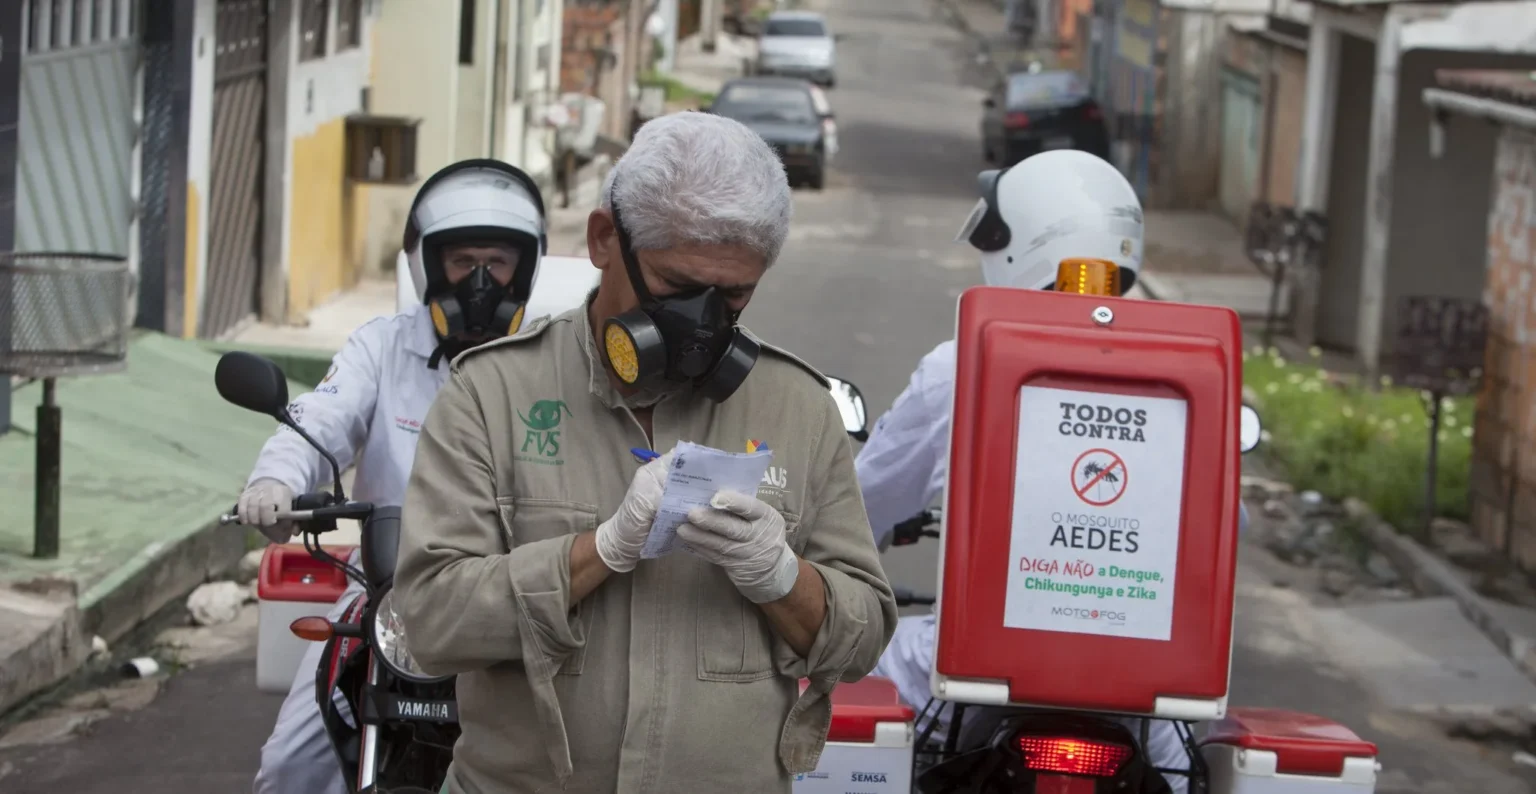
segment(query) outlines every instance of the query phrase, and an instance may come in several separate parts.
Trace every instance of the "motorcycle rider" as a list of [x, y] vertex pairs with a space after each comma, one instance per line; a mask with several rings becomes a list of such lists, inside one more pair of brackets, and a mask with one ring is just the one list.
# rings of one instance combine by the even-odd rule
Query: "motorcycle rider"
[[[450, 164], [427, 180], [418, 192], [408, 216], [403, 242], [416, 292], [422, 302], [391, 316], [374, 319], [354, 330], [316, 390], [296, 398], [288, 408], [294, 419], [346, 468], [357, 458], [353, 498], [381, 505], [402, 505], [423, 419], [450, 371], [444, 361], [477, 344], [518, 331], [547, 242], [545, 208], [537, 185], [522, 170], [501, 161], [481, 159]], [[310, 643], [268, 741], [252, 789], [257, 794], [343, 794], [346, 785], [320, 716], [315, 674], [325, 645]], [[242, 523], [259, 526], [273, 542], [287, 542], [295, 527], [275, 518], [297, 495], [315, 490], [331, 480], [331, 469], [319, 453], [284, 426], [264, 445], [237, 508]], [[364, 587], [353, 580], [327, 618], [337, 620]], [[343, 697], [332, 694], [345, 720], [353, 722]], [[350, 564], [360, 565], [356, 551]]]
[[[1099, 157], [1079, 151], [1061, 150], [1037, 154], [1008, 169], [983, 172], [979, 178], [982, 197], [955, 240], [966, 240], [980, 251], [983, 276], [987, 285], [1054, 290], [1059, 262], [1070, 257], [1111, 261], [1118, 269], [1121, 294], [1132, 286], [1141, 263], [1144, 217], [1134, 189], [1114, 167]], [[945, 486], [956, 361], [955, 341], [944, 341], [922, 358], [908, 385], [877, 423], [855, 461], [861, 488], [878, 547], [885, 548], [895, 525], [927, 508]], [[930, 700], [930, 678], [935, 646], [935, 616], [931, 614], [900, 618], [894, 635], [873, 674], [893, 679], [907, 704], [920, 709]], [[1147, 751], [1150, 761], [1160, 768], [1187, 769], [1187, 753], [1172, 723], [1152, 720]], [[935, 740], [943, 740], [947, 726], [947, 711], [938, 711]], [[1185, 792], [1188, 778], [1169, 774], [1168, 781], [1176, 794]], [[1139, 720], [1127, 719], [1132, 735], [1139, 735]], [[1247, 525], [1246, 509], [1242, 510], [1240, 527]]]

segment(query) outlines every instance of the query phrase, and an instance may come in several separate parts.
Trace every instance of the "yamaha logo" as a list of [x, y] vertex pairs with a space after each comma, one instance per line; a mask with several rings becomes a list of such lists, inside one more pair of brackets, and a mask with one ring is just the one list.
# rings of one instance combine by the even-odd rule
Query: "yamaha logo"
[[456, 717], [453, 713], [453, 703], [441, 701], [418, 701], [399, 699], [395, 703], [395, 709], [399, 718], [443, 721], [455, 721]]

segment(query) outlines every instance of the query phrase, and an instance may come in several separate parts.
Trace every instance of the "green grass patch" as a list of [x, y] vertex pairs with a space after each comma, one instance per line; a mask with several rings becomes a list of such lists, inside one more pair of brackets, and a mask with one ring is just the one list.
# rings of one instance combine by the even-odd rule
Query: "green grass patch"
[[660, 86], [664, 88], [667, 102], [678, 102], [695, 104], [700, 107], [705, 107], [712, 103], [715, 97], [714, 93], [696, 90], [667, 75], [651, 71], [642, 75], [638, 81], [641, 86]]
[[[1244, 354], [1244, 381], [1253, 392], [1265, 429], [1265, 442], [1259, 450], [1276, 463], [1287, 480], [1300, 490], [1314, 490], [1336, 501], [1353, 495], [1365, 501], [1384, 519], [1400, 530], [1417, 535], [1423, 532], [1423, 500], [1429, 439], [1428, 394], [1396, 386], [1384, 377], [1380, 389], [1367, 389], [1354, 377], [1330, 373], [1319, 366], [1317, 350], [1308, 361], [1286, 361], [1275, 352], [1256, 349]], [[1443, 398], [1438, 457], [1437, 514], [1465, 520], [1469, 511], [1468, 494], [1474, 398]]]

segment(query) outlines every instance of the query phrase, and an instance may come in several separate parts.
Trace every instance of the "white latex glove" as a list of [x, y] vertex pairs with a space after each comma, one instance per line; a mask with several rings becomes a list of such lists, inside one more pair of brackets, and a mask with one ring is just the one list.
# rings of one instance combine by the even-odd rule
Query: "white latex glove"
[[259, 479], [248, 487], [241, 495], [237, 504], [237, 512], [241, 523], [258, 527], [263, 534], [276, 543], [286, 543], [291, 539], [295, 528], [294, 521], [277, 521], [277, 512], [291, 510], [295, 495], [286, 485], [274, 479]]
[[800, 563], [787, 541], [785, 519], [776, 509], [752, 496], [722, 489], [711, 499], [710, 506], [694, 508], [688, 515], [688, 521], [677, 528], [677, 536], [694, 554], [724, 569], [739, 591], [754, 603], [772, 602], [787, 596], [796, 582]]
[[616, 513], [596, 529], [595, 539], [597, 553], [605, 565], [615, 572], [629, 572], [636, 567], [662, 497], [667, 470], [673, 455], [669, 452], [660, 458], [650, 461], [639, 469], [634, 476], [624, 499]]

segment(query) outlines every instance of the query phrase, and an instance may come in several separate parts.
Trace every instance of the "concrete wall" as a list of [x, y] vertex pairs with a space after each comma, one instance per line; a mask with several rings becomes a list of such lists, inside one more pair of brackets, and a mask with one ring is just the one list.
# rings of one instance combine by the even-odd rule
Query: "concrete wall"
[[1431, 156], [1429, 144], [1430, 111], [1422, 101], [1423, 90], [1435, 85], [1434, 70], [1448, 68], [1536, 68], [1536, 59], [1482, 54], [1416, 51], [1406, 54], [1399, 71], [1399, 107], [1392, 231], [1389, 241], [1388, 277], [1383, 327], [1383, 351], [1391, 351], [1396, 329], [1396, 308], [1402, 296], [1417, 294], [1434, 294], [1475, 300], [1481, 297], [1486, 280], [1487, 219], [1490, 202], [1490, 186], [1498, 129], [1493, 125], [1464, 125], [1454, 145], [1439, 159]]
[[1323, 345], [1352, 351], [1357, 329], [1360, 261], [1364, 244], [1364, 204], [1366, 192], [1365, 176], [1370, 146], [1370, 120], [1373, 96], [1375, 46], [1372, 42], [1344, 33], [1341, 37], [1338, 68], [1337, 104], [1327, 205], [1328, 209], [1329, 233], [1320, 281], [1316, 341]]
[[[626, 23], [623, 5], [582, 5], [572, 4], [565, 7], [562, 22], [560, 92], [590, 93], [604, 102], [605, 114], [599, 132], [610, 137], [626, 137], [629, 104], [627, 85], [623, 81], [622, 63], [626, 41]], [[613, 60], [600, 60], [594, 52], [604, 48], [613, 54]]]
[[1169, 33], [1166, 54], [1166, 94], [1163, 99], [1162, 146], [1164, 157], [1157, 191], [1147, 205], [1174, 208], [1204, 208], [1216, 198], [1220, 170], [1222, 90], [1220, 74], [1225, 31], [1230, 20], [1226, 16], [1197, 12], [1169, 11]]
[[[525, 66], [527, 102], [532, 113], [558, 99], [560, 75], [563, 0], [522, 0], [526, 23], [527, 46], [522, 48]], [[552, 184], [554, 138], [553, 131], [536, 124], [520, 128], [521, 160], [513, 160], [548, 189]]]
[[183, 338], [196, 338], [205, 291], [209, 241], [210, 153], [212, 137], [214, 66], [216, 43], [216, 0], [197, 0], [194, 11], [193, 54], [188, 145], [186, 228]]
[[[1240, 226], [1245, 224], [1247, 212], [1252, 201], [1262, 200], [1277, 205], [1293, 205], [1295, 198], [1305, 100], [1306, 52], [1258, 35], [1242, 35], [1233, 30], [1226, 43], [1225, 66], [1255, 81], [1261, 93], [1259, 146], [1252, 194], [1244, 199], [1242, 209], [1231, 217]], [[1264, 136], [1269, 136], [1268, 163], [1264, 162]], [[1222, 167], [1227, 169], [1230, 152], [1222, 150]], [[1267, 169], [1268, 187], [1263, 188]], [[1272, 70], [1274, 80], [1267, 79]], [[1266, 122], [1273, 127], [1264, 129]]]
[[1269, 186], [1264, 199], [1273, 204], [1293, 204], [1297, 182], [1306, 96], [1305, 91], [1307, 60], [1305, 51], [1281, 45], [1273, 45], [1272, 50], [1275, 60], [1275, 80], [1273, 96], [1267, 100], [1275, 104], [1271, 113], [1272, 125], [1268, 132], [1273, 138], [1269, 153], [1268, 172]]
[[536, 136], [525, 136], [527, 114], [553, 100], [558, 91], [562, 5], [561, 0], [479, 0], [476, 4], [476, 51], [473, 65], [458, 64], [459, 2], [446, 0], [387, 0], [374, 27], [371, 113], [419, 117], [416, 184], [371, 189], [361, 254], [369, 274], [380, 275], [393, 269], [407, 212], [421, 182], [441, 168], [461, 159], [490, 156], [515, 164], [546, 184], [551, 176], [552, 156]]
[[[1382, 352], [1390, 352], [1396, 333], [1397, 304], [1404, 296], [1429, 294], [1475, 299], [1483, 294], [1489, 188], [1497, 130], [1493, 125], [1461, 125], [1455, 142], [1440, 159], [1431, 157], [1429, 147], [1430, 112], [1421, 99], [1424, 89], [1434, 85], [1434, 70], [1451, 68], [1500, 69], [1536, 67], [1536, 58], [1494, 54], [1418, 50], [1404, 54], [1399, 68], [1398, 99], [1391, 226], [1387, 249], [1387, 271], [1382, 330]], [[1318, 339], [1325, 344], [1352, 351], [1356, 344], [1363, 231], [1366, 157], [1369, 150], [1369, 118], [1375, 46], [1347, 36], [1340, 69], [1340, 96], [1329, 208], [1331, 240], [1324, 272]]]
[[[489, 97], [496, 52], [495, 47], [497, 35], [492, 18], [495, 12], [495, 0], [479, 0], [473, 4], [475, 41], [471, 64], [458, 64], [457, 95], [458, 99], [455, 124], [455, 160], [484, 157], [489, 154], [487, 144], [488, 124], [493, 107]], [[459, 35], [455, 29], [453, 58], [457, 64]]]
[[[362, 109], [362, 94], [370, 79], [372, 15], [364, 13], [360, 46], [340, 51], [336, 33], [337, 3], [330, 3], [326, 56], [308, 61], [298, 61], [296, 46], [289, 64], [286, 158], [288, 173], [287, 205], [283, 225], [283, 247], [288, 283], [287, 320], [301, 322], [314, 307], [354, 284], [360, 276], [369, 203], [367, 186], [352, 185], [345, 178], [345, 117]], [[299, 21], [296, 14], [290, 23], [296, 37]]]
[[[387, 0], [373, 28], [371, 112], [420, 118], [417, 143], [417, 175], [423, 179], [456, 159], [460, 67], [457, 60], [459, 33], [459, 3], [455, 0]], [[393, 270], [405, 219], [419, 181], [415, 185], [377, 188], [370, 190], [365, 252], [366, 270], [373, 275]]]
[[[1483, 302], [1489, 307], [1489, 336], [1484, 385], [1478, 396], [1472, 463], [1471, 524], [1479, 536], [1494, 548], [1502, 549], [1526, 571], [1536, 571], [1536, 277], [1536, 152], [1536, 135], [1527, 130], [1504, 129], [1497, 142], [1486, 236], [1488, 279]], [[1481, 119], [1453, 119], [1448, 133], [1457, 142], [1469, 129], [1489, 126]]]
[[1054, 23], [1059, 31], [1057, 35], [1056, 64], [1062, 68], [1086, 74], [1087, 62], [1090, 57], [1092, 0], [1059, 0], [1057, 7], [1058, 16]]

